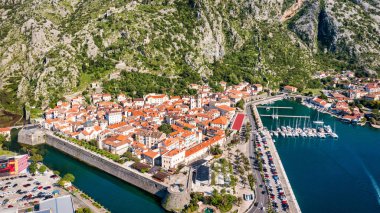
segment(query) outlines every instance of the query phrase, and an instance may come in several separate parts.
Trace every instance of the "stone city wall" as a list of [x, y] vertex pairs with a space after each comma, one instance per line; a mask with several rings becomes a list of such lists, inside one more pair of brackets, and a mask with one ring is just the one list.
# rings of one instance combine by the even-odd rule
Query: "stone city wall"
[[46, 136], [46, 143], [51, 146], [65, 153], [86, 163], [101, 170], [106, 172], [127, 182], [161, 198], [165, 197], [167, 193], [167, 186], [163, 183], [154, 180], [144, 176], [136, 171], [131, 170], [133, 169], [126, 168], [104, 157], [83, 148], [77, 145], [67, 141], [54, 135], [47, 133]]

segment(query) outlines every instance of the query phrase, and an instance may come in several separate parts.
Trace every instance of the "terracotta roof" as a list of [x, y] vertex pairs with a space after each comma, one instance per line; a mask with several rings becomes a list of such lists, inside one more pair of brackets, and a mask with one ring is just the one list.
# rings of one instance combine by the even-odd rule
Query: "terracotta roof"
[[144, 155], [152, 159], [153, 159], [159, 156], [159, 153], [153, 151], [149, 149], [147, 151], [143, 152], [143, 156]]
[[171, 157], [176, 155], [180, 153], [181, 151], [182, 153], [182, 151], [178, 149], [174, 149], [170, 151], [165, 154], [165, 156], [167, 156]]
[[179, 138], [175, 137], [177, 138], [167, 138], [163, 143], [163, 145], [167, 147], [178, 142], [179, 142]]
[[235, 108], [230, 107], [226, 105], [221, 105], [216, 107], [218, 108], [225, 111], [230, 111], [228, 112], [232, 111], [235, 111]]
[[223, 138], [220, 136], [216, 136], [212, 138], [193, 147], [185, 151], [185, 157], [187, 157], [203, 149], [207, 148], [211, 146]]
[[0, 128], [0, 132], [7, 132], [11, 130], [11, 128], [10, 127], [6, 127], [4, 128]]
[[132, 143], [130, 142], [132, 141], [128, 140], [128, 137], [123, 135], [116, 135], [112, 136], [108, 138], [107, 138], [102, 142], [113, 147], [118, 147], [124, 145], [128, 143]]
[[109, 129], [116, 129], [126, 125], [128, 124], [125, 122], [119, 122], [121, 123], [113, 124], [108, 126]]
[[212, 121], [211, 123], [215, 124], [226, 125], [228, 124], [228, 119], [226, 117], [222, 116], [221, 116], [217, 118]]

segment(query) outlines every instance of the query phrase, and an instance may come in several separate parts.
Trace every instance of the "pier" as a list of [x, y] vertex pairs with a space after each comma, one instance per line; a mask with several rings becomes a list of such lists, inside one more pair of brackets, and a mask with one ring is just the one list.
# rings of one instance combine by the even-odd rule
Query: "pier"
[[273, 115], [263, 114], [260, 116], [265, 117], [274, 117], [278, 118], [276, 117], [280, 118], [278, 117], [289, 118], [310, 118], [310, 116], [298, 116], [284, 115]]
[[286, 107], [272, 106], [257, 106], [257, 108], [264, 108], [268, 109], [266, 108], [271, 109], [293, 109], [293, 107]]
[[[259, 130], [263, 131], [265, 135], [268, 140], [268, 145], [269, 149], [273, 156], [273, 161], [275, 165], [278, 170], [278, 174], [279, 180], [282, 184], [283, 189], [285, 193], [286, 198], [288, 199], [289, 211], [289, 212], [296, 213], [301, 213], [301, 210], [298, 203], [291, 186], [281, 161], [280, 157], [274, 144], [271, 136], [268, 131], [264, 131], [263, 129], [263, 124], [257, 109], [256, 105], [254, 104], [252, 106], [251, 104], [253, 114], [257, 124]], [[256, 104], [260, 104], [261, 103], [256, 103]]]

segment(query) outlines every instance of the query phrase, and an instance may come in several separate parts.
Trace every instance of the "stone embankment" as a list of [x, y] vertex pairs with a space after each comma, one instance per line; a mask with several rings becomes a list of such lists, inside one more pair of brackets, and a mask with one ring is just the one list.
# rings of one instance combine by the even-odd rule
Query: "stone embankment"
[[56, 136], [51, 132], [42, 130], [38, 128], [33, 129], [29, 129], [26, 131], [19, 131], [19, 138], [17, 142], [30, 145], [36, 145], [45, 143], [87, 164], [97, 168], [112, 175], [161, 198], [165, 197], [167, 193], [167, 189], [168, 185], [145, 176], [130, 168], [124, 167], [124, 166], [102, 156], [98, 154], [86, 149], [78, 145]]
[[167, 203], [170, 199], [170, 210], [175, 211], [181, 211], [190, 201], [190, 192], [187, 190], [177, 192], [169, 189], [170, 187], [174, 187], [161, 182], [159, 182], [136, 171], [128, 167], [124, 166], [76, 144], [61, 138], [55, 135], [50, 131], [44, 130], [37, 127], [25, 129], [19, 132], [19, 137], [18, 142], [20, 143], [32, 145], [46, 144], [55, 148], [89, 165], [99, 169], [120, 179], [153, 194], [162, 199]]
[[[301, 213], [301, 210], [298, 203], [293, 191], [286, 173], [277, 150], [269, 133], [266, 131], [265, 133], [268, 140], [268, 145], [271, 152], [272, 153], [274, 162], [277, 168], [279, 168], [279, 174], [278, 172], [279, 179], [282, 184], [285, 194], [288, 199], [289, 208], [289, 212], [300, 213]], [[259, 130], [263, 128], [263, 124], [257, 109], [256, 105], [252, 105], [252, 110]], [[258, 104], [260, 103], [255, 103]]]
[[125, 167], [106, 158], [102, 156], [92, 152], [78, 145], [58, 137], [50, 133], [46, 133], [46, 143], [49, 145], [86, 163], [110, 174], [123, 180], [148, 192], [162, 198], [166, 195], [168, 185], [165, 184], [146, 177], [131, 169]]

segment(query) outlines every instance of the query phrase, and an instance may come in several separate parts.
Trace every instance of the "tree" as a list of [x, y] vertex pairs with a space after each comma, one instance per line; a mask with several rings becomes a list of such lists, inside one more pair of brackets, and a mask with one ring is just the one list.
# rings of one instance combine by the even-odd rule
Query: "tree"
[[236, 108], [237, 107], [243, 110], [244, 109], [244, 105], [245, 103], [243, 99], [239, 100], [236, 104]]
[[59, 176], [60, 174], [60, 172], [56, 170], [55, 171], [54, 169], [53, 174]]
[[39, 167], [38, 172], [42, 174], [45, 173], [46, 169], [47, 170], [46, 166], [43, 165]]
[[40, 162], [44, 159], [43, 158], [42, 155], [38, 154], [34, 153], [36, 154], [33, 154], [30, 158], [31, 161], [35, 163]]
[[29, 171], [31, 174], [35, 174], [37, 170], [37, 164], [34, 162], [33, 162], [29, 165], [28, 169], [29, 167]]
[[58, 182], [58, 186], [59, 185], [62, 187], [65, 185], [66, 181], [62, 179], [61, 178]]
[[65, 181], [70, 182], [74, 182], [75, 180], [75, 176], [73, 174], [69, 173], [68, 173], [64, 175], [62, 179]]
[[93, 146], [97, 146], [97, 140], [95, 139], [93, 139], [89, 141], [89, 144]]
[[211, 185], [215, 185], [216, 183], [216, 175], [213, 171], [211, 174]]
[[230, 157], [230, 156], [231, 152], [230, 154], [231, 148], [229, 147], [227, 148], [228, 154], [229, 159]]
[[6, 141], [6, 139], [4, 135], [0, 135], [0, 148], [1, 150], [2, 146]]
[[169, 134], [173, 132], [173, 129], [170, 124], [167, 124], [165, 123], [161, 125], [158, 129], [160, 131], [166, 134]]
[[327, 100], [329, 98], [322, 92], [321, 91], [321, 95], [318, 97], [324, 100]]
[[220, 145], [219, 144], [215, 146], [210, 148], [210, 150], [211, 154], [215, 155], [219, 155], [223, 153], [224, 152], [220, 149]]

